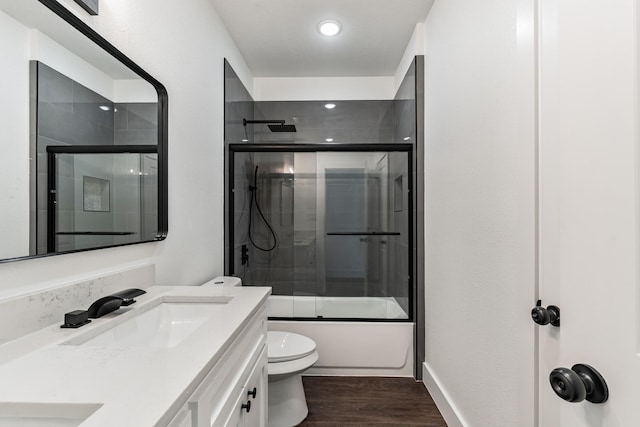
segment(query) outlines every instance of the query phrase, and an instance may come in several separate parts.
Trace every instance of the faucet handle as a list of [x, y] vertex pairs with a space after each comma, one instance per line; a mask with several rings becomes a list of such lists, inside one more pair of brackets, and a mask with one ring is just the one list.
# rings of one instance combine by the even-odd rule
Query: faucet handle
[[123, 299], [119, 297], [115, 296], [106, 296], [99, 299], [92, 303], [88, 310], [88, 317], [93, 319], [101, 317], [109, 313], [118, 309], [123, 303]]
[[109, 296], [120, 298], [122, 299], [121, 306], [127, 306], [137, 302], [133, 299], [136, 297], [142, 295], [146, 293], [146, 291], [140, 289], [134, 288], [129, 288], [131, 289], [126, 289], [115, 293]]
[[88, 318], [97, 318], [116, 310], [122, 306], [127, 306], [137, 302], [132, 298], [145, 294], [146, 291], [134, 288], [129, 288], [101, 298], [92, 303], [88, 310]]

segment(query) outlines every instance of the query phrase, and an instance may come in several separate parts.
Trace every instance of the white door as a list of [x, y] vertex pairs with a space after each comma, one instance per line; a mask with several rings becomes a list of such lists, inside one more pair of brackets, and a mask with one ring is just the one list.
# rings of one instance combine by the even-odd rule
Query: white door
[[[544, 0], [539, 3], [540, 162], [539, 213], [539, 295], [544, 306], [552, 304], [560, 307], [561, 326], [539, 326], [539, 361], [538, 366], [539, 426], [578, 427], [640, 426], [640, 323], [638, 275], [638, 216], [637, 65], [637, 5], [635, 0], [617, 0], [606, 2], [591, 0]], [[549, 374], [556, 367], [570, 368], [579, 363], [591, 365], [600, 372], [608, 384], [609, 398], [604, 404], [566, 402], [555, 395], [549, 383]]]

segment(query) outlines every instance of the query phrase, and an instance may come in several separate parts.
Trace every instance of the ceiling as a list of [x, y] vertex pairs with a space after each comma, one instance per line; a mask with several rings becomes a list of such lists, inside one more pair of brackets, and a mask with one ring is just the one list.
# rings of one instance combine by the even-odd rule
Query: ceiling
[[[359, 76], [390, 76], [394, 74], [417, 23], [424, 22], [433, 0], [212, 0], [218, 12], [255, 77], [336, 77]], [[338, 20], [343, 24], [341, 33], [333, 37], [321, 36], [317, 30], [318, 22], [328, 19]]]

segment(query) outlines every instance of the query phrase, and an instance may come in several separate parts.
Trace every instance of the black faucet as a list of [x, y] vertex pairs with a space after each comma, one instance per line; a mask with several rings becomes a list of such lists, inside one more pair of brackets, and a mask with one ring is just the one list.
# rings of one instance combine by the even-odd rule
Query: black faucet
[[136, 302], [135, 297], [147, 293], [141, 289], [131, 288], [100, 298], [91, 304], [88, 310], [88, 317], [93, 319], [101, 317], [116, 310], [122, 306], [127, 306]]

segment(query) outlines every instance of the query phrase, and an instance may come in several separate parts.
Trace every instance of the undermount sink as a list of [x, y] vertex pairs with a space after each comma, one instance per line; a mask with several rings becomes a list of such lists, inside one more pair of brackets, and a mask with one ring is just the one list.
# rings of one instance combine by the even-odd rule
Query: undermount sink
[[99, 404], [76, 404], [54, 403], [4, 402], [0, 402], [0, 427], [73, 427], [78, 426], [103, 405]]
[[220, 312], [221, 308], [233, 298], [231, 297], [218, 297], [215, 299], [206, 301], [202, 299], [191, 301], [163, 301], [147, 310], [143, 310], [137, 315], [117, 324], [106, 331], [89, 334], [70, 341], [64, 344], [105, 347], [144, 347], [167, 348], [176, 346], [194, 332], [204, 323], [213, 316]]

